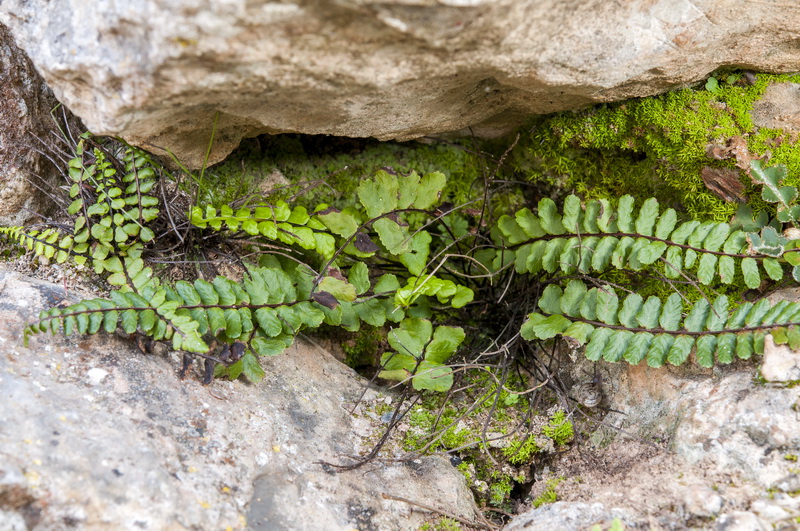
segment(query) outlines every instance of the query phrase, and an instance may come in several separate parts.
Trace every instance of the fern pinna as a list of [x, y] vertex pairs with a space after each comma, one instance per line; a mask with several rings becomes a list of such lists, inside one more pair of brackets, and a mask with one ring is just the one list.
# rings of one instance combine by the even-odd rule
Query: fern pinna
[[[615, 210], [607, 200], [590, 201], [584, 207], [576, 196], [567, 196], [562, 213], [549, 198], [540, 201], [537, 215], [526, 209], [500, 219], [498, 224], [508, 248], [503, 250], [505, 260], [513, 259], [517, 273], [584, 275], [601, 273], [613, 269], [638, 271], [654, 265], [668, 280], [692, 274], [704, 285], [731, 283], [739, 272], [748, 288], [759, 288], [764, 273], [773, 280], [781, 280], [792, 242], [784, 237], [778, 238], [775, 227], [765, 227], [759, 234], [735, 230], [727, 223], [689, 221], [679, 224], [675, 210], [667, 209], [661, 214], [656, 199], [647, 199], [637, 213], [631, 196], [623, 196]], [[555, 278], [544, 289], [537, 302], [539, 312], [531, 313], [521, 329], [522, 337], [529, 340], [551, 338], [559, 334], [585, 347], [587, 359], [615, 362], [623, 360], [635, 365], [643, 360], [656, 368], [667, 362], [676, 365], [684, 363], [693, 350], [699, 365], [706, 367], [763, 352], [764, 335], [770, 331], [777, 341], [800, 346], [800, 304], [784, 301], [772, 306], [766, 299], [754, 304], [745, 301], [734, 308], [726, 295], [712, 299], [702, 298], [685, 309], [681, 295], [674, 293], [665, 300], [653, 295], [645, 299], [637, 293], [630, 293], [623, 298], [613, 286], [590, 287], [582, 280], [572, 278], [564, 283]], [[762, 243], [771, 237], [772, 246], [765, 250]]]

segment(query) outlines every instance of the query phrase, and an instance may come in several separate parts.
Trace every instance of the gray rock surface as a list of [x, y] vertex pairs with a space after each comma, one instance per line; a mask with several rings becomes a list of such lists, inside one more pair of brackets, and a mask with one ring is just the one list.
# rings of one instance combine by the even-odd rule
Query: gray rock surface
[[0, 215], [0, 225], [17, 225], [32, 218], [32, 211], [46, 212], [49, 199], [36, 188], [47, 190], [55, 185], [58, 172], [41, 151], [48, 151], [40, 139], [47, 143], [55, 141], [50, 132], [56, 131], [56, 123], [50, 114], [59, 103], [23, 51], [17, 46], [8, 28], [0, 23], [0, 125]]
[[635, 521], [631, 519], [629, 513], [625, 510], [617, 508], [607, 508], [601, 503], [561, 502], [555, 502], [530, 511], [513, 519], [503, 530], [508, 531], [524, 530], [529, 531], [552, 531], [558, 529], [588, 529], [595, 525], [600, 525], [602, 529], [608, 529], [614, 520], [618, 519], [625, 526], [635, 526]]
[[768, 489], [787, 476], [795, 465], [784, 456], [800, 454], [800, 418], [795, 410], [795, 405], [800, 399], [800, 388], [772, 388], [754, 382], [752, 371], [734, 373], [718, 379], [702, 379], [681, 389], [684, 397], [675, 399], [672, 405], [681, 417], [672, 441], [675, 452], [690, 464], [696, 465], [701, 462], [719, 469], [735, 471], [744, 478]]
[[800, 85], [795, 83], [777, 83], [768, 87], [764, 94], [754, 105], [751, 114], [754, 124], [761, 128], [782, 129], [788, 133], [800, 133]]
[[800, 30], [800, 10], [791, 2], [724, 0], [635, 0], [615, 3], [602, 0], [362, 0], [197, 2], [190, 0], [131, 0], [127, 2], [79, 2], [75, 0], [7, 0], [0, 4], [0, 23], [5, 23], [59, 97], [97, 134], [119, 135], [146, 148], [168, 147], [190, 166], [200, 166], [217, 112], [217, 134], [211, 162], [221, 160], [244, 137], [264, 133], [293, 132], [387, 139], [405, 139], [471, 127], [481, 135], [506, 131], [532, 113], [543, 113], [658, 93], [701, 79], [720, 66], [736, 65], [766, 71], [800, 71], [796, 37]]
[[[613, 411], [594, 410], [594, 418], [603, 418], [603, 425], [594, 424], [595, 433], [575, 454], [550, 463], [552, 478], [566, 478], [556, 486], [557, 497], [566, 504], [554, 509], [536, 508], [516, 517], [508, 529], [581, 529], [600, 522], [606, 530], [614, 507], [626, 524], [636, 528], [677, 529], [686, 528], [740, 530], [771, 529], [773, 524], [792, 530], [792, 518], [800, 514], [800, 477], [796, 463], [800, 452], [800, 387], [764, 383], [756, 378], [757, 361], [709, 370], [690, 366], [659, 368], [600, 363], [596, 367], [602, 379], [604, 406]], [[582, 359], [572, 370], [573, 379], [593, 373], [592, 363]], [[589, 521], [573, 524], [574, 514], [581, 514], [580, 504], [602, 504], [599, 509], [584, 508]], [[791, 292], [787, 290], [775, 296], [791, 299]], [[532, 496], [539, 494], [535, 483]]]
[[770, 524], [757, 516], [751, 512], [737, 511], [720, 516], [716, 523], [715, 529], [718, 531], [766, 531], [772, 528]]
[[724, 499], [712, 489], [702, 484], [691, 485], [685, 488], [683, 501], [685, 510], [689, 515], [704, 517], [712, 517], [720, 513], [724, 503]]
[[767, 382], [784, 383], [800, 381], [800, 353], [794, 351], [787, 345], [776, 345], [771, 335], [767, 335], [765, 339], [764, 355], [760, 370], [762, 376]]
[[382, 494], [396, 495], [472, 519], [475, 505], [460, 473], [443, 458], [428, 458], [406, 463], [372, 463], [353, 472], [333, 473], [317, 461], [341, 462], [370, 448], [370, 443], [355, 433], [355, 420], [347, 411], [363, 390], [364, 381], [322, 349], [302, 341], [283, 355], [268, 360], [266, 379], [258, 385], [218, 381], [204, 388], [196, 378], [178, 379], [176, 360], [164, 355], [145, 355], [118, 337], [99, 336], [69, 339], [35, 336], [27, 349], [21, 345], [22, 322], [65, 298], [63, 288], [0, 270], [0, 527], [14, 529], [23, 524], [42, 529], [268, 529], [416, 529], [426, 517], [405, 503], [384, 499]]

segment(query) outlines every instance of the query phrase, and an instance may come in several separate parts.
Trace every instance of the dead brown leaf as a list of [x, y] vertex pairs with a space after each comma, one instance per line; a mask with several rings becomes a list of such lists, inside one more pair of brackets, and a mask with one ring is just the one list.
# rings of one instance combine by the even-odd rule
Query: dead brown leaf
[[740, 168], [749, 172], [750, 162], [754, 157], [750, 153], [745, 139], [741, 136], [737, 136], [730, 137], [724, 145], [718, 144], [712, 144], [707, 147], [706, 153], [709, 158], [720, 160], [724, 160], [732, 158], [736, 160], [735, 165]]
[[708, 189], [717, 196], [726, 201], [733, 202], [745, 202], [744, 187], [739, 177], [739, 172], [735, 170], [727, 168], [715, 168], [708, 166], [704, 166], [701, 170], [701, 178]]

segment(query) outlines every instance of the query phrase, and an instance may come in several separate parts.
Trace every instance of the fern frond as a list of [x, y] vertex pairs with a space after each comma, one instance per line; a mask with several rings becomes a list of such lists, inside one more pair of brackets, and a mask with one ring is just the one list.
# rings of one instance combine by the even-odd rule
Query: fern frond
[[[263, 373], [257, 362], [258, 356], [276, 355], [292, 344], [295, 336], [304, 328], [316, 328], [323, 322], [356, 331], [362, 322], [381, 327], [386, 321], [401, 322], [407, 314], [396, 305], [396, 298], [400, 285], [394, 275], [384, 275], [371, 287], [365, 264], [354, 266], [347, 281], [328, 276], [315, 286], [314, 273], [293, 262], [283, 266], [275, 257], [265, 256], [260, 267], [251, 267], [242, 281], [237, 283], [219, 275], [210, 282], [200, 279], [193, 282], [179, 281], [171, 285], [163, 285], [149, 267], [145, 267], [141, 258], [108, 258], [107, 268], [114, 272], [109, 280], [123, 287], [111, 292], [109, 299], [92, 299], [63, 308], [54, 308], [40, 313], [39, 320], [25, 328], [25, 338], [40, 332], [93, 334], [101, 331], [112, 332], [118, 328], [129, 334], [140, 333], [157, 341], [171, 341], [173, 349], [208, 355], [212, 339], [227, 344], [238, 342], [247, 346], [243, 358], [230, 371], [233, 378], [243, 371], [250, 380], [258, 380]], [[434, 278], [429, 285], [448, 290], [447, 282]], [[442, 299], [455, 299], [456, 289], [448, 296], [433, 292]]]
[[[278, 354], [291, 344], [295, 336], [302, 328], [319, 326], [325, 317], [318, 304], [308, 299], [298, 299], [297, 287], [283, 270], [272, 268], [251, 268], [243, 282], [237, 283], [219, 275], [211, 282], [199, 279], [193, 283], [178, 281], [172, 286], [161, 285], [150, 269], [141, 267], [139, 259], [129, 264], [125, 271], [136, 291], [112, 290], [109, 299], [92, 299], [64, 308], [55, 308], [40, 313], [38, 322], [25, 328], [26, 337], [39, 332], [61, 330], [66, 336], [73, 333], [92, 334], [102, 330], [110, 333], [118, 328], [129, 334], [139, 332], [158, 341], [171, 339], [173, 349], [204, 354], [211, 350], [205, 338], [214, 338], [225, 343], [242, 342], [248, 346], [247, 356], [264, 356]], [[244, 360], [245, 365], [253, 360]]]
[[316, 251], [326, 259], [330, 259], [335, 253], [335, 239], [329, 232], [326, 226], [317, 219], [310, 216], [305, 207], [301, 206], [290, 207], [285, 201], [277, 201], [274, 205], [262, 204], [251, 207], [245, 207], [234, 210], [229, 206], [223, 205], [219, 210], [209, 205], [204, 208], [192, 207], [190, 214], [190, 222], [200, 228], [210, 228], [217, 231], [224, 230], [235, 232], [240, 230], [252, 236], [262, 236], [270, 240], [279, 241], [289, 245], [298, 245], [304, 249]]
[[73, 183], [70, 189], [70, 196], [74, 199], [67, 212], [75, 217], [72, 230], [67, 233], [51, 228], [43, 230], [27, 230], [18, 226], [0, 227], [0, 232], [36, 254], [62, 263], [71, 257], [78, 264], [83, 264], [90, 260], [97, 274], [107, 271], [106, 264], [111, 257], [117, 260], [128, 255], [136, 256], [142, 242], [150, 242], [154, 237], [154, 232], [146, 224], [155, 219], [159, 214], [157, 198], [149, 194], [156, 184], [156, 171], [145, 153], [129, 146], [125, 149], [123, 157], [118, 161], [111, 162], [104, 151], [97, 146], [90, 154], [84, 150], [88, 138], [82, 138], [76, 149], [76, 157], [69, 161], [68, 174]]
[[71, 235], [62, 235], [58, 230], [50, 228], [43, 230], [27, 230], [19, 225], [9, 227], [0, 227], [0, 233], [15, 241], [21, 246], [33, 252], [38, 256], [42, 255], [49, 259], [55, 258], [57, 263], [64, 263], [71, 255], [78, 264], [85, 263], [89, 256], [87, 252], [89, 244], [76, 244]]
[[92, 254], [95, 259], [102, 260], [116, 248], [124, 249], [132, 242], [150, 242], [154, 237], [154, 232], [145, 224], [157, 218], [159, 199], [150, 194], [157, 182], [156, 170], [144, 152], [132, 147], [126, 148], [119, 167], [108, 158], [103, 150], [95, 147], [90, 158], [84, 150], [84, 139], [79, 144], [76, 157], [69, 161], [69, 176], [73, 183], [70, 189], [70, 197], [75, 198], [67, 210], [70, 214], [77, 215], [73, 236], [76, 243], [86, 243], [90, 237], [101, 245]]
[[623, 195], [615, 211], [608, 200], [591, 200], [584, 208], [576, 195], [565, 198], [563, 213], [559, 213], [554, 202], [548, 198], [541, 199], [536, 215], [528, 209], [519, 210], [514, 217], [505, 215], [498, 220], [498, 226], [507, 244], [513, 248], [515, 268], [518, 273], [561, 272], [565, 274], [603, 272], [611, 268], [639, 270], [663, 260], [666, 278], [679, 278], [684, 270], [695, 270], [699, 281], [706, 286], [717, 280], [730, 285], [738, 268], [743, 274], [746, 285], [753, 289], [758, 287], [764, 274], [775, 281], [783, 278], [783, 268], [777, 258], [781, 256], [788, 240], [777, 235], [773, 228], [767, 227], [759, 234], [734, 230], [726, 223], [691, 221], [680, 223], [674, 209], [669, 208], [660, 213], [656, 199], [648, 199], [637, 212], [632, 197]]
[[359, 208], [349, 207], [342, 211], [323, 204], [310, 214], [303, 206], [290, 207], [285, 201], [278, 201], [273, 205], [264, 204], [236, 209], [226, 205], [218, 210], [212, 206], [192, 208], [190, 214], [191, 223], [197, 227], [217, 230], [242, 231], [252, 236], [258, 236], [315, 251], [329, 261], [335, 256], [337, 247], [336, 235], [345, 240], [343, 252], [363, 258], [371, 256], [380, 249], [364, 229], [371, 225], [386, 250], [394, 256], [419, 251], [419, 243], [428, 235], [426, 245], [430, 243], [429, 235], [421, 231], [412, 236], [408, 229], [408, 225], [398, 218], [398, 214], [408, 211], [425, 211], [438, 202], [446, 180], [443, 174], [434, 172], [421, 177], [414, 172], [406, 176], [393, 175], [381, 170], [373, 178], [362, 181], [358, 189]]
[[556, 285], [548, 285], [538, 302], [540, 312], [531, 313], [522, 327], [521, 334], [525, 339], [548, 339], [560, 334], [586, 346], [585, 355], [594, 362], [601, 358], [610, 362], [625, 360], [635, 365], [646, 358], [648, 365], [660, 368], [666, 361], [676, 366], [684, 363], [694, 348], [697, 363], [705, 368], [717, 363], [730, 363], [734, 357], [745, 359], [763, 351], [764, 336], [770, 332], [786, 335], [787, 339], [800, 344], [800, 303], [783, 301], [773, 305], [764, 298], [756, 304], [745, 302], [731, 312], [728, 297], [722, 295], [711, 301], [699, 299], [686, 314], [680, 297], [676, 292], [663, 301], [654, 296], [644, 299], [634, 292], [621, 299], [612, 287], [588, 288], [581, 280], [571, 280], [564, 289]]

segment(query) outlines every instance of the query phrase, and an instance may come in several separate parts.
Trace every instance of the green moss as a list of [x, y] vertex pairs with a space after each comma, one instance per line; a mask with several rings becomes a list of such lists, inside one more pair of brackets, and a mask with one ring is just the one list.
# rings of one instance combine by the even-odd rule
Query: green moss
[[346, 356], [344, 361], [350, 368], [357, 368], [367, 366], [374, 366], [380, 359], [382, 348], [386, 341], [386, 331], [382, 328], [377, 328], [364, 325], [358, 334], [348, 335], [348, 339], [343, 340], [341, 343], [342, 348]]
[[535, 437], [529, 435], [520, 440], [513, 440], [507, 447], [503, 448], [502, 452], [509, 462], [515, 465], [519, 465], [532, 462], [536, 454], [543, 450], [536, 443]]
[[416, 450], [426, 445], [429, 439], [428, 435], [436, 430], [455, 424], [446, 430], [439, 440], [437, 447], [444, 449], [455, 449], [469, 444], [472, 440], [473, 435], [471, 431], [459, 425], [457, 421], [461, 412], [453, 408], [447, 408], [439, 415], [437, 409], [427, 409], [423, 407], [417, 407], [409, 417], [409, 424], [412, 428], [404, 440], [404, 449], [411, 451]]
[[[371, 140], [289, 135], [276, 135], [247, 140], [223, 162], [209, 169], [206, 173], [210, 189], [215, 191], [215, 197], [204, 198], [217, 206], [241, 196], [249, 190], [272, 187], [267, 179], [277, 171], [293, 184], [319, 180], [318, 186], [297, 199], [302, 203], [315, 204], [322, 200], [340, 206], [350, 203], [360, 181], [373, 175], [379, 169], [388, 167], [398, 172], [417, 171], [420, 175], [434, 171], [442, 171], [448, 180], [445, 190], [446, 199], [456, 204], [463, 203], [481, 187], [484, 170], [483, 161], [462, 144], [430, 144], [419, 142], [380, 142]], [[296, 187], [278, 193], [287, 197], [301, 190]]]
[[[507, 458], [508, 462], [515, 465], [532, 464], [536, 455], [545, 450], [537, 443], [536, 437], [530, 435], [520, 438], [513, 438], [509, 445], [502, 449], [503, 456]], [[574, 436], [574, 430], [572, 422], [566, 418], [566, 413], [562, 410], [557, 410], [550, 418], [547, 425], [542, 427], [542, 435], [552, 440], [556, 447], [565, 445], [573, 440]]]
[[460, 524], [456, 520], [446, 517], [441, 517], [437, 522], [433, 523], [426, 523], [419, 527], [419, 531], [458, 531], [462, 529]]
[[566, 413], [562, 410], [557, 410], [551, 417], [547, 426], [542, 427], [544, 435], [552, 439], [556, 446], [562, 446], [573, 440], [574, 436], [574, 431], [572, 422], [566, 418]]
[[713, 93], [702, 87], [682, 89], [659, 96], [632, 100], [617, 104], [603, 105], [575, 113], [565, 112], [538, 120], [531, 135], [515, 154], [515, 167], [534, 181], [562, 185], [589, 198], [617, 197], [626, 193], [642, 198], [654, 196], [661, 202], [697, 218], [727, 221], [735, 211], [735, 204], [725, 202], [707, 190], [700, 176], [702, 166], [733, 167], [733, 160], [719, 161], [710, 159], [705, 152], [709, 144], [723, 144], [733, 136], [746, 137], [751, 153], [764, 154], [768, 148], [773, 154], [772, 161], [786, 163], [795, 179], [800, 179], [800, 159], [796, 151], [797, 139], [782, 138], [779, 131], [763, 130], [755, 131], [750, 114], [753, 104], [773, 81], [798, 81], [800, 76], [759, 74], [754, 85], [746, 87], [735, 74], [719, 76], [725, 80]]
[[538, 508], [543, 505], [556, 502], [558, 498], [556, 488], [564, 479], [562, 476], [557, 478], [554, 478], [547, 481], [547, 486], [545, 490], [542, 494], [532, 501], [532, 505], [534, 508]]
[[489, 503], [494, 506], [502, 506], [507, 502], [514, 487], [514, 482], [512, 478], [498, 473], [496, 480], [490, 484]]
[[[625, 527], [622, 521], [618, 518], [614, 518], [608, 528], [608, 531], [624, 531]], [[602, 531], [605, 529], [599, 524], [594, 524], [590, 530], [591, 531]]]
[[[450, 451], [463, 460], [457, 466], [480, 501], [497, 507], [505, 507], [515, 486], [530, 480], [527, 476], [531, 464], [538, 459], [546, 459], [547, 453], [554, 448], [543, 429], [551, 430], [549, 438], [555, 438], [555, 445], [565, 444], [572, 437], [566, 433], [573, 427], [563, 414], [555, 414], [548, 419], [537, 416], [533, 423], [535, 427], [530, 435], [525, 435], [529, 405], [524, 395], [517, 393], [526, 386], [515, 377], [509, 379], [502, 388], [498, 388], [497, 381], [483, 370], [467, 371], [462, 386], [470, 390], [455, 396], [428, 395], [407, 416], [408, 429], [404, 431], [402, 445], [406, 451], [415, 451], [425, 447], [435, 438], [434, 443], [427, 447], [428, 452]], [[484, 444], [484, 434], [490, 442]], [[492, 415], [487, 425], [489, 411]], [[505, 433], [512, 434], [503, 439]]]

